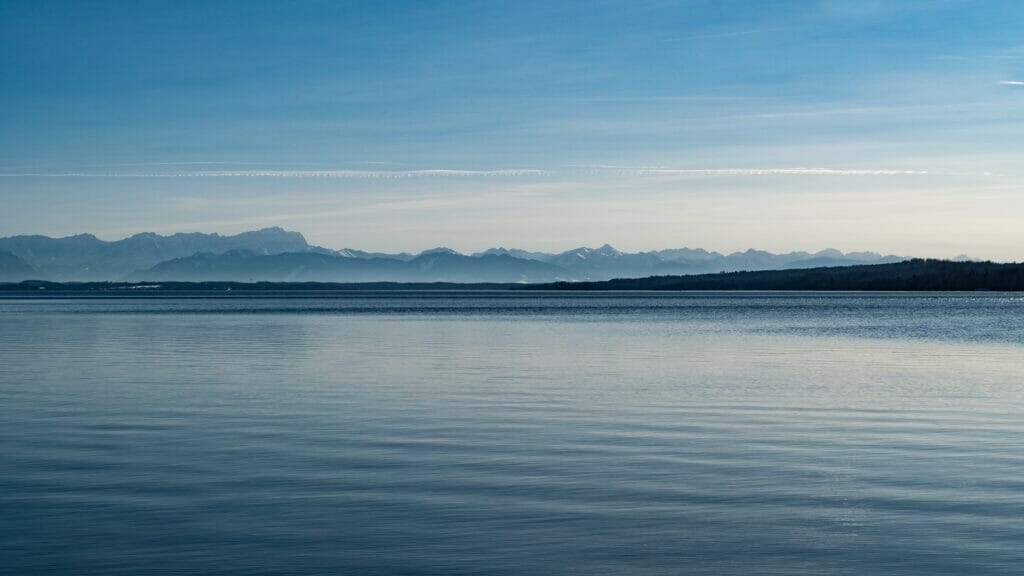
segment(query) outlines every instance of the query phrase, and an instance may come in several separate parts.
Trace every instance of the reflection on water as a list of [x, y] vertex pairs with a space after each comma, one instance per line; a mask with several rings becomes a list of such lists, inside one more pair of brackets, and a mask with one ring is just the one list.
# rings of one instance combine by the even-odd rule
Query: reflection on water
[[580, 294], [362, 293], [211, 298], [0, 299], [0, 573], [235, 573], [867, 574], [1018, 574], [1024, 562], [1024, 378], [1024, 302], [1008, 295]]

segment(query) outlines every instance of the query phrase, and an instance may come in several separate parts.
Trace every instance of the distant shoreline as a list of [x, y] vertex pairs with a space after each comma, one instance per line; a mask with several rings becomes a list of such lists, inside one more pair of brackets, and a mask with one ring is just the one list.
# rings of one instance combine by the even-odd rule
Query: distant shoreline
[[539, 284], [436, 282], [424, 283], [378, 282], [353, 283], [299, 282], [74, 282], [25, 281], [14, 283], [0, 283], [0, 293], [139, 295], [158, 293], [179, 293], [371, 291], [533, 291], [540, 290], [563, 291], [819, 291], [1024, 291], [1024, 264], [999, 264], [988, 262], [956, 262], [937, 260], [912, 260], [901, 263], [789, 270], [730, 272], [684, 276], [663, 276], [590, 282], [562, 282]]
[[506, 291], [521, 285], [490, 283], [462, 283], [444, 282], [422, 283], [376, 282], [337, 283], [329, 282], [282, 282], [264, 281], [256, 282], [210, 281], [192, 282], [188, 281], [154, 282], [57, 282], [29, 280], [15, 283], [0, 283], [0, 294], [14, 292], [21, 293], [102, 294], [135, 295], [142, 296], [155, 293], [207, 292], [212, 293], [253, 292], [382, 291], [492, 291], [497, 290]]
[[959, 262], [940, 260], [913, 259], [899, 263], [764, 271], [726, 272], [686, 276], [658, 276], [635, 279], [621, 279], [593, 282], [559, 283], [529, 286], [534, 289], [601, 291], [634, 290], [663, 291], [808, 291], [923, 292], [1024, 291], [1024, 264], [1000, 264], [989, 262]]

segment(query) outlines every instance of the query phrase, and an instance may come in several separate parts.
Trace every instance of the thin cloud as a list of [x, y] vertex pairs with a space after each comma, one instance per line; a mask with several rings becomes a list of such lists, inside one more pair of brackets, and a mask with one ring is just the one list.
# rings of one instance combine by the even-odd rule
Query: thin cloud
[[417, 170], [394, 170], [390, 171], [378, 170], [254, 170], [232, 171], [214, 171], [196, 172], [192, 174], [196, 177], [260, 177], [283, 178], [354, 178], [377, 179], [429, 177], [502, 177], [539, 176], [547, 174], [547, 171], [534, 169], [463, 170], [458, 169], [421, 169]]
[[792, 167], [790, 168], [735, 168], [713, 169], [681, 169], [649, 168], [619, 169], [615, 172], [621, 176], [753, 176], [776, 175], [817, 176], [882, 176], [925, 175], [928, 171], [881, 169], [851, 169], [816, 167]]
[[767, 28], [732, 31], [713, 33], [708, 33], [685, 36], [667, 38], [660, 40], [663, 42], [682, 42], [696, 40], [728, 38], [739, 37], [765, 33], [781, 31], [786, 29], [781, 27]]
[[999, 82], [1000, 85], [1007, 86], [1013, 86], [1024, 87], [1024, 81], [1014, 80], [1006, 80]]
[[761, 97], [749, 96], [721, 95], [610, 95], [608, 96], [600, 96], [581, 98], [573, 98], [574, 101], [591, 102], [605, 102], [614, 103], [621, 102], [625, 103], [640, 102], [716, 102], [723, 101], [727, 102], [742, 101], [761, 100]]
[[[280, 178], [394, 179], [491, 177], [502, 178], [555, 176], [558, 172], [536, 169], [465, 170], [451, 169], [422, 169], [399, 171], [362, 170], [247, 170], [133, 173], [115, 172], [110, 173], [78, 172], [49, 173], [35, 172], [0, 173], [0, 177], [17, 178]], [[818, 167], [719, 168], [666, 168], [648, 167], [634, 168], [597, 164], [577, 164], [567, 166], [571, 170], [579, 170], [614, 174], [621, 177], [640, 176], [752, 176], [775, 175], [850, 176], [877, 176], [922, 175], [930, 172], [922, 170], [879, 169], [857, 169]]]
[[161, 162], [144, 162], [128, 163], [102, 164], [83, 167], [98, 168], [142, 167], [154, 166], [152, 167], [177, 166], [181, 166], [232, 165], [238, 166], [243, 165], [260, 165], [265, 163], [246, 161], [165, 161]]
[[127, 173], [123, 172], [98, 173], [94, 172], [30, 172], [0, 173], [0, 177], [43, 178], [340, 178], [363, 179], [391, 179], [429, 177], [516, 177], [543, 176], [549, 174], [547, 170], [526, 169], [471, 170], [449, 169], [423, 169], [419, 170], [384, 171], [380, 170], [224, 170], [208, 171]]

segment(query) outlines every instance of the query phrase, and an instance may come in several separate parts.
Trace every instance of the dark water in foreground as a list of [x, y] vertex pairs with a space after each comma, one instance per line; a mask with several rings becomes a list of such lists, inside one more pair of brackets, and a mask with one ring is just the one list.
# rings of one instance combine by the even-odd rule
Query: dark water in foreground
[[0, 299], [0, 573], [7, 574], [515, 574], [1021, 574], [1024, 569], [1024, 298], [1008, 295], [623, 294], [349, 293], [226, 298]]

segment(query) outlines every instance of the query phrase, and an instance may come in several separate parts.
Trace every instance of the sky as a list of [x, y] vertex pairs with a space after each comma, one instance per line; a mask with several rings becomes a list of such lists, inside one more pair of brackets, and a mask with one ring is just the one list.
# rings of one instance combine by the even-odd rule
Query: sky
[[111, 240], [142, 231], [234, 233], [273, 225], [303, 232], [310, 242], [333, 248], [415, 251], [441, 245], [469, 251], [495, 246], [555, 251], [607, 243], [631, 251], [687, 246], [718, 250], [870, 250], [888, 254], [1024, 261], [1024, 3], [1013, 0], [601, 1], [183, 1], [0, 1], [0, 235], [89, 233]]

